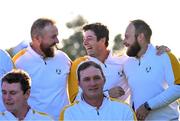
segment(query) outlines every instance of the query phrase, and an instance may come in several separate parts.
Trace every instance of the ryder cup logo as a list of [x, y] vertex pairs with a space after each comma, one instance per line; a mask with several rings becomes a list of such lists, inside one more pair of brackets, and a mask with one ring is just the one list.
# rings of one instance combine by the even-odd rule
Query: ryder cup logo
[[149, 73], [151, 71], [151, 67], [149, 66], [147, 67], [146, 68], [146, 72]]
[[123, 76], [123, 72], [122, 69], [119, 73], [118, 71], [118, 74], [121, 78]]
[[61, 74], [61, 70], [60, 69], [56, 69], [56, 72], [59, 76]]

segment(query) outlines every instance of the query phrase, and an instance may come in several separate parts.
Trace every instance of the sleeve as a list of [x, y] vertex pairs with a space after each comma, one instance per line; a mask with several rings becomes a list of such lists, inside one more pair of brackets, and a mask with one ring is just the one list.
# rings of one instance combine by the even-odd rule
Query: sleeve
[[1, 77], [6, 73], [13, 69], [13, 63], [10, 56], [9, 55], [6, 51], [0, 50], [0, 77]]
[[137, 121], [136, 115], [135, 114], [132, 108], [128, 107], [130, 108], [127, 113], [125, 120], [128, 120], [126, 119], [133, 121]]
[[[121, 83], [120, 81], [119, 86], [121, 86], [124, 90], [125, 91], [125, 95], [122, 96], [117, 99], [123, 100], [129, 104], [130, 104], [130, 99], [129, 101], [131, 93], [131, 92], [130, 88], [128, 84], [128, 82], [125, 76], [125, 74], [123, 78], [121, 78]], [[124, 72], [123, 73], [124, 75]]]
[[126, 64], [125, 66], [127, 60], [129, 59], [125, 56], [125, 58], [124, 56], [125, 60], [123, 64], [122, 75], [123, 73], [123, 79], [122, 77], [121, 81], [119, 85], [121, 85], [121, 86], [124, 90], [125, 91], [125, 95], [122, 96], [118, 99], [122, 100], [125, 100], [125, 102], [131, 105], [132, 105], [131, 102], [131, 91], [130, 87], [128, 83], [128, 80], [126, 75], [125, 68]]
[[68, 77], [68, 94], [70, 102], [73, 103], [74, 99], [75, 101], [76, 96], [78, 93], [78, 80], [76, 72], [77, 69], [79, 64], [83, 61], [87, 60], [87, 57], [81, 57], [79, 58], [72, 62], [72, 63], [69, 76]]
[[168, 53], [166, 64], [164, 64], [165, 66], [165, 78], [167, 82], [169, 87], [161, 93], [155, 97], [149, 100], [148, 103], [151, 108], [151, 109], [155, 109], [160, 108], [169, 104], [175, 101], [179, 98], [180, 98], [180, 92], [179, 94], [180, 90], [180, 66], [179, 62], [172, 53]]
[[17, 63], [19, 58], [24, 54], [26, 54], [24, 53], [28, 50], [26, 48], [20, 51], [16, 54], [13, 56], [12, 60], [14, 64], [15, 68], [19, 68]]

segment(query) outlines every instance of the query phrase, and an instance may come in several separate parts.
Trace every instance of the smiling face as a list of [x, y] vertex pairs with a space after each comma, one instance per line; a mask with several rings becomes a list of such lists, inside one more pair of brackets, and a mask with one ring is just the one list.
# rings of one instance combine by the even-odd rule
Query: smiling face
[[93, 31], [89, 30], [88, 30], [84, 32], [83, 35], [84, 36], [83, 39], [83, 44], [86, 50], [88, 55], [94, 57], [98, 57], [100, 54], [102, 48], [106, 48], [105, 45], [105, 44], [102, 40], [101, 42], [101, 38], [98, 42], [97, 37]]
[[18, 111], [19, 113], [19, 110], [23, 109], [26, 104], [27, 106], [27, 100], [29, 96], [29, 91], [25, 91], [27, 92], [24, 94], [22, 88], [21, 90], [21, 86], [20, 83], [11, 83], [11, 84], [7, 82], [3, 82], [2, 85], [2, 96], [3, 102], [5, 106], [8, 111], [14, 113], [15, 115]]
[[129, 25], [126, 30], [124, 42], [124, 44], [127, 48], [127, 52], [126, 52], [128, 56], [133, 57], [137, 56], [137, 55], [141, 48], [138, 42], [137, 37], [135, 37], [135, 28], [133, 24], [132, 23], [130, 24]]
[[43, 29], [42, 34], [40, 37], [41, 42], [40, 44], [40, 48], [42, 52], [43, 52], [46, 57], [53, 57], [55, 53], [55, 46], [58, 42], [59, 44], [59, 41], [57, 37], [58, 35], [58, 31], [56, 27], [57, 26], [52, 25], [48, 25]]
[[105, 81], [102, 75], [102, 73], [99, 69], [92, 66], [89, 67], [85, 69], [80, 71], [80, 77], [79, 84], [81, 88], [83, 91], [83, 95], [85, 99], [97, 99], [101, 97], [102, 97], [103, 93], [103, 88]]

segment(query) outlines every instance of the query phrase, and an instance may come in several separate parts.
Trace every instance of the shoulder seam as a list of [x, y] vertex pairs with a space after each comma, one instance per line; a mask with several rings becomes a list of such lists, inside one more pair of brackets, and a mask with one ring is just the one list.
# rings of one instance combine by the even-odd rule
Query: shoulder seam
[[20, 51], [16, 54], [15, 53], [15, 57], [14, 55], [12, 59], [14, 63], [15, 63], [18, 58], [23, 55], [24, 55], [27, 49], [26, 48]]
[[79, 103], [79, 101], [74, 101], [73, 103], [64, 107], [60, 113], [60, 119], [59, 117], [60, 121], [63, 121], [64, 119], [64, 114], [66, 110], [67, 109], [72, 106], [74, 106], [74, 105]]

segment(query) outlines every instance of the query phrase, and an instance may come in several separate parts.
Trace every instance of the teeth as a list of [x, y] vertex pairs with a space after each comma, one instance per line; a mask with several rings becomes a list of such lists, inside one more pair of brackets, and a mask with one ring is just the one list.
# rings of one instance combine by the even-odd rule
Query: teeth
[[8, 105], [12, 105], [12, 103], [5, 103]]

